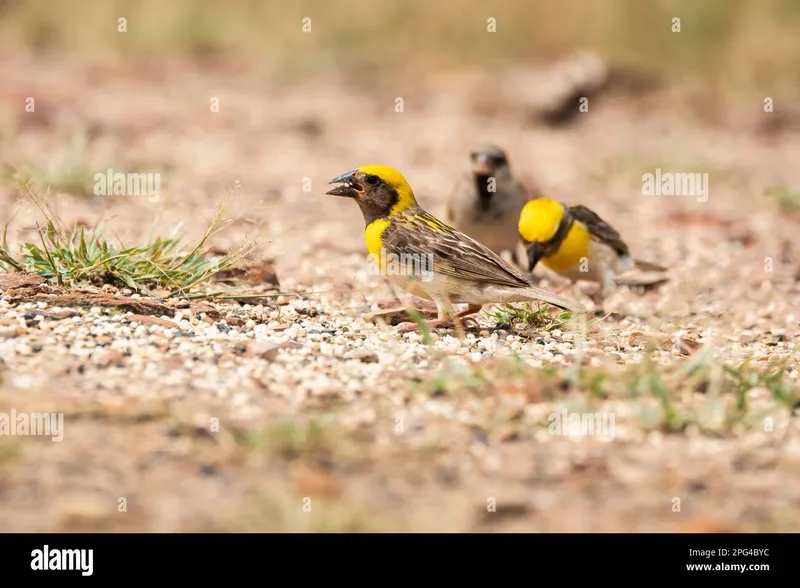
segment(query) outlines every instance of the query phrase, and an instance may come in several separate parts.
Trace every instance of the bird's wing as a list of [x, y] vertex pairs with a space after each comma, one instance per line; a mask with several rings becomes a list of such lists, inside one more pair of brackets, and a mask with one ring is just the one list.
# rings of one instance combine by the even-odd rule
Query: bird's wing
[[656, 263], [638, 259], [634, 259], [635, 267], [640, 270], [645, 271], [665, 272], [669, 269]]
[[399, 253], [414, 254], [421, 256], [431, 255], [434, 271], [441, 274], [486, 285], [493, 285], [512, 288], [526, 288], [533, 285], [523, 274], [485, 246], [437, 219], [425, 212], [419, 212], [406, 218], [401, 222], [395, 222], [384, 232], [383, 239], [388, 248]]
[[583, 205], [573, 205], [568, 208], [569, 213], [573, 218], [586, 226], [592, 238], [597, 241], [609, 246], [617, 252], [619, 256], [629, 255], [629, 248], [622, 239], [620, 234], [612, 227], [591, 210]]

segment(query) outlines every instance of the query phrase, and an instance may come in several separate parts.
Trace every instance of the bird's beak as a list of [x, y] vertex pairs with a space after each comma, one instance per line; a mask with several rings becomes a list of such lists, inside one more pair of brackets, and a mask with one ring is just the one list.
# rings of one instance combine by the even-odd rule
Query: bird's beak
[[473, 172], [475, 175], [486, 176], [491, 176], [494, 172], [494, 167], [491, 162], [490, 158], [484, 154], [479, 154], [476, 158], [473, 163]]
[[329, 184], [343, 184], [333, 188], [326, 193], [328, 195], [342, 196], [346, 197], [357, 198], [364, 192], [364, 188], [356, 180], [356, 170], [351, 170], [340, 175], [330, 180]]
[[527, 245], [528, 260], [529, 264], [528, 267], [528, 271], [532, 272], [535, 267], [542, 257], [543, 251], [541, 245], [535, 241]]

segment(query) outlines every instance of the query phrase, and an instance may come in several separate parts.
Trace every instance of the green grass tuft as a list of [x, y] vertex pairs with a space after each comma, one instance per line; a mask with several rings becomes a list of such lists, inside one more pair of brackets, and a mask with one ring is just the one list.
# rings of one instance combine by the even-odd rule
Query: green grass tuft
[[37, 222], [39, 241], [22, 243], [20, 255], [15, 257], [9, 253], [4, 234], [3, 243], [0, 247], [0, 267], [7, 271], [14, 270], [40, 276], [63, 286], [98, 285], [109, 284], [119, 287], [126, 287], [145, 295], [152, 295], [154, 290], [168, 290], [170, 297], [178, 294], [185, 295], [194, 288], [210, 280], [216, 273], [232, 268], [256, 249], [254, 244], [246, 245], [225, 256], [219, 257], [209, 256], [204, 249], [209, 238], [222, 228], [224, 208], [220, 207], [214, 220], [198, 243], [188, 251], [177, 226], [169, 238], [157, 237], [143, 245], [128, 247], [113, 243], [105, 238], [104, 224], [100, 223], [92, 232], [83, 227], [67, 227], [31, 189], [27, 187], [27, 193], [45, 216], [41, 227]]
[[556, 316], [551, 315], [547, 305], [533, 307], [529, 302], [519, 306], [508, 304], [497, 306], [489, 316], [501, 324], [509, 325], [512, 329], [519, 334], [530, 336], [543, 331], [548, 331], [562, 327], [573, 316], [568, 312], [564, 312]]

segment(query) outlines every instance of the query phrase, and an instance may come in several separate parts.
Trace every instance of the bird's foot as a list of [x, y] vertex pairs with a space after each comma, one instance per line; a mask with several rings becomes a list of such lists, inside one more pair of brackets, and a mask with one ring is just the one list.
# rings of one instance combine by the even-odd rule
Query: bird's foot
[[588, 295], [589, 298], [596, 307], [601, 308], [604, 306], [605, 296], [600, 292], [595, 292]]
[[[479, 325], [475, 319], [469, 316], [474, 314], [480, 310], [482, 306], [471, 307], [448, 318], [431, 320], [424, 322], [430, 330], [442, 327], [449, 328], [454, 326], [458, 335], [463, 337], [465, 333], [464, 330], [465, 325], [469, 324], [469, 326], [478, 327]], [[418, 331], [420, 327], [416, 322], [401, 323], [398, 328], [398, 332], [405, 333]]]
[[[415, 322], [405, 322], [398, 325], [398, 333], [405, 333], [420, 331], [420, 325]], [[449, 326], [453, 324], [451, 319], [440, 320], [436, 319], [435, 320], [425, 321], [425, 325], [431, 330], [435, 329], [442, 326]]]
[[[437, 311], [436, 304], [428, 300], [412, 296], [409, 302], [412, 307], [425, 311]], [[386, 299], [378, 300], [376, 303], [377, 308], [382, 310], [387, 309], [393, 309], [403, 305], [404, 301], [396, 298], [394, 299]]]
[[[364, 314], [361, 318], [369, 322], [375, 322], [378, 320], [383, 320], [390, 323], [398, 321], [404, 321], [411, 320], [411, 314], [409, 309], [405, 307], [396, 307]], [[424, 317], [434, 317], [438, 315], [435, 310], [413, 309], [413, 311]]]
[[613, 289], [612, 289], [590, 285], [582, 288], [582, 293], [589, 298], [594, 305], [598, 308], [603, 308], [605, 300], [613, 293]]

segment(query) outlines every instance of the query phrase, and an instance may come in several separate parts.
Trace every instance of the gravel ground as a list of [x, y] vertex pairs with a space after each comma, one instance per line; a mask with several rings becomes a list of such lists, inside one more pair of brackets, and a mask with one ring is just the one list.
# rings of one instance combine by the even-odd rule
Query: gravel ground
[[[555, 129], [531, 123], [522, 93], [499, 93], [490, 100], [472, 90], [491, 81], [471, 72], [359, 93], [333, 79], [288, 87], [254, 74], [194, 70], [185, 64], [33, 62], [12, 55], [0, 65], [0, 86], [17, 88], [23, 71], [38, 70], [19, 96], [37, 95], [37, 112], [24, 113], [13, 94], [0, 101], [0, 151], [10, 164], [49, 167], [52, 178], [70, 175], [57, 165], [76, 128], [86, 131], [86, 148], [68, 169], [94, 173], [108, 168], [163, 172], [162, 198], [52, 195], [63, 221], [104, 222], [125, 243], [142, 242], [155, 221], [164, 235], [181, 220], [190, 235], [199, 237], [233, 185], [226, 216], [234, 220], [214, 245], [224, 250], [255, 238], [264, 263], [273, 263], [279, 282], [260, 305], [225, 302], [161, 303], [139, 308], [136, 294], [107, 287], [64, 292], [49, 284], [0, 282], [0, 413], [63, 413], [63, 440], [21, 435], [0, 436], [0, 526], [8, 530], [543, 531], [800, 531], [800, 439], [797, 418], [800, 318], [800, 249], [795, 238], [800, 215], [782, 210], [764, 191], [779, 185], [800, 186], [799, 136], [763, 120], [764, 112], [702, 115], [676, 92], [600, 100], [574, 125]], [[424, 207], [438, 214], [469, 144], [487, 139], [502, 144], [520, 176], [535, 177], [553, 196], [590, 205], [621, 230], [636, 255], [672, 267], [669, 283], [643, 292], [621, 288], [583, 334], [572, 324], [527, 328], [502, 323], [487, 309], [461, 339], [450, 329], [433, 333], [430, 341], [363, 318], [390, 294], [383, 281], [368, 274], [359, 212], [352, 203], [323, 196], [328, 179], [359, 164], [381, 161], [405, 172]], [[658, 168], [709, 173], [709, 199], [641, 196], [641, 174]], [[0, 192], [11, 243], [34, 239], [37, 212], [6, 182]], [[569, 416], [597, 417], [594, 430], [557, 427]], [[777, 361], [783, 365], [780, 380], [766, 377]], [[209, 98], [220, 97], [220, 113], [208, 113]], [[567, 292], [591, 305], [578, 285]], [[405, 111], [394, 112], [397, 95], [404, 97]]]

